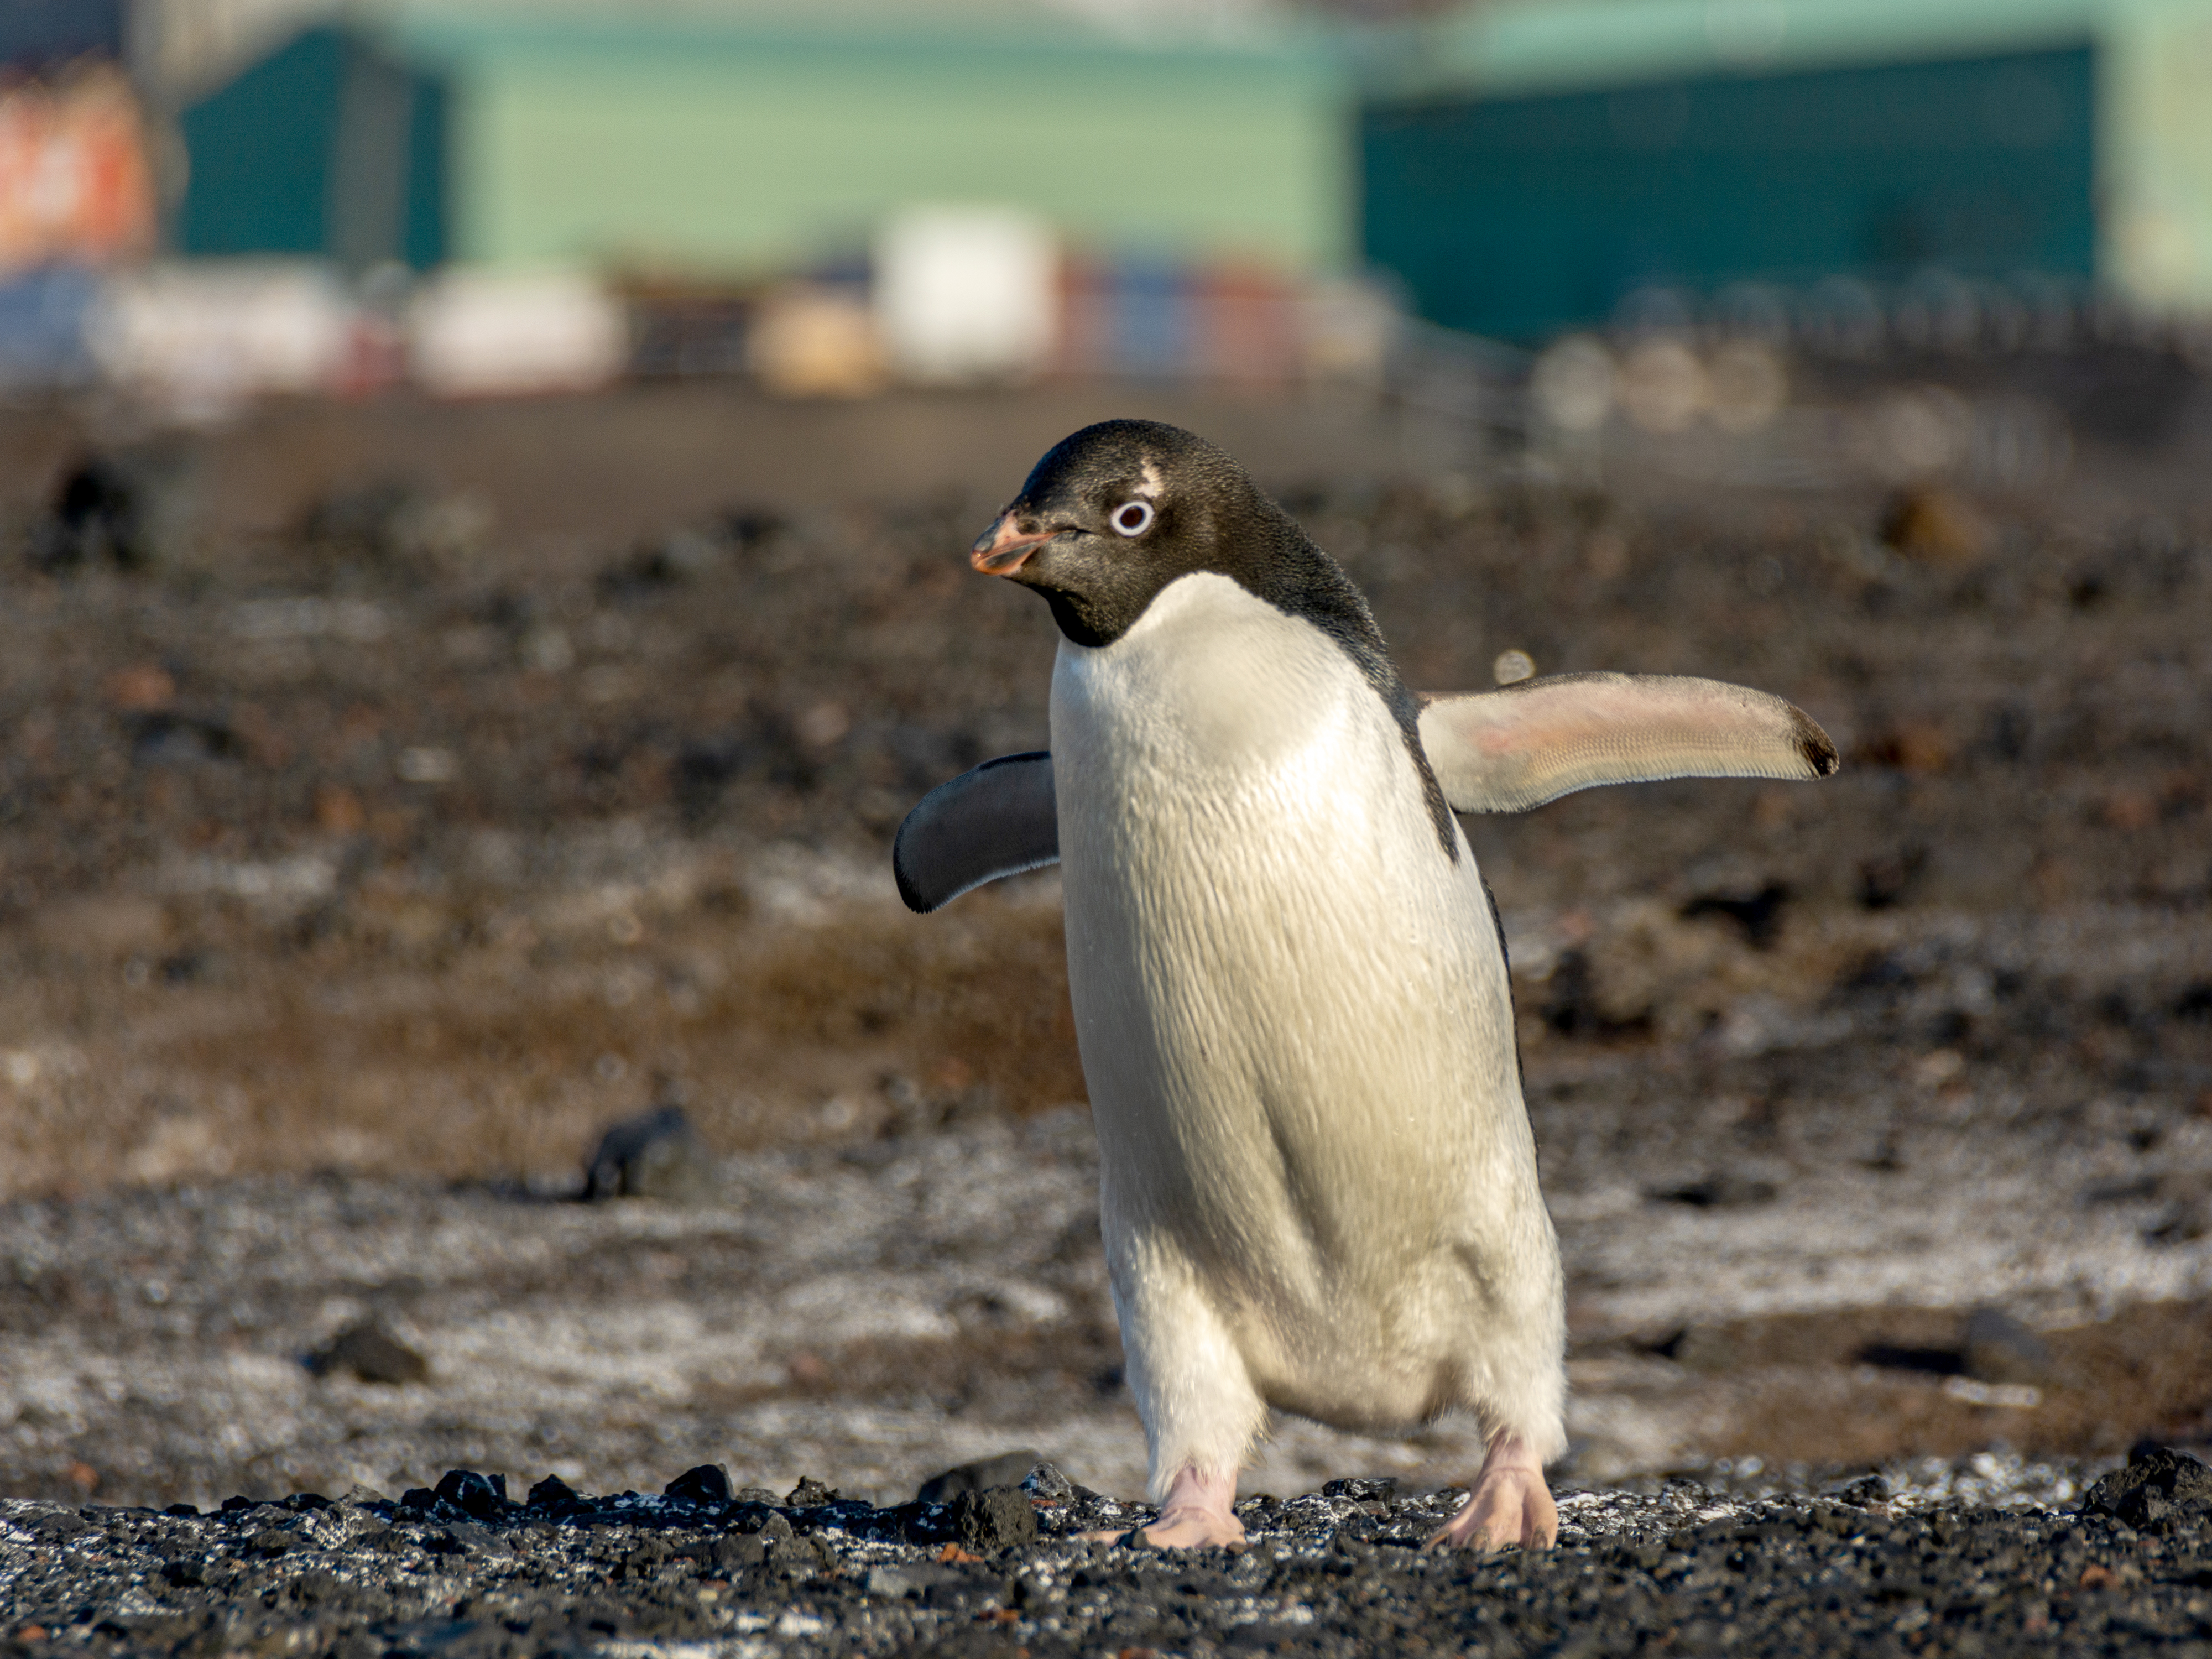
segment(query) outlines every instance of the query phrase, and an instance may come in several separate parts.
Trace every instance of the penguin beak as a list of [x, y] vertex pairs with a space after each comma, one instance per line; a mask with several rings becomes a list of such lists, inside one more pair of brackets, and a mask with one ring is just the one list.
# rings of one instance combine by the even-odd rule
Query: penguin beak
[[1013, 574], [1036, 548], [1064, 533], [1054, 528], [1026, 534], [1021, 532], [1012, 512], [1003, 514], [971, 549], [971, 565], [980, 573], [1007, 576]]

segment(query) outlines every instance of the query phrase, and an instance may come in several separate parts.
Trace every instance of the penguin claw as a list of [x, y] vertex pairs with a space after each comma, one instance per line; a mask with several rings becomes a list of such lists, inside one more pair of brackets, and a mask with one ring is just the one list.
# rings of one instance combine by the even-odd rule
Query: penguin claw
[[1555, 1545], [1558, 1528], [1558, 1512], [1540, 1472], [1516, 1468], [1486, 1468], [1478, 1478], [1465, 1504], [1452, 1521], [1427, 1540], [1424, 1547], [1433, 1550], [1463, 1548], [1488, 1554], [1516, 1545], [1524, 1550], [1546, 1549]]

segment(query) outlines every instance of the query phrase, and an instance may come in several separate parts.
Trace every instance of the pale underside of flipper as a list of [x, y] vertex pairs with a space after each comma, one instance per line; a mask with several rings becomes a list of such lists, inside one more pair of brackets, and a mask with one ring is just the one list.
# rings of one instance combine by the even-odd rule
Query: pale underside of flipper
[[900, 895], [910, 909], [927, 915], [980, 884], [1057, 862], [1059, 856], [1056, 798], [1051, 756], [1037, 751], [1000, 757], [983, 763], [930, 792], [904, 818], [893, 844], [894, 871]]
[[1569, 793], [1597, 786], [1695, 776], [1813, 780], [1837, 770], [1837, 750], [1820, 727], [1796, 707], [1768, 693], [1701, 678], [1585, 672], [1531, 679], [1490, 691], [1429, 697], [1418, 717], [1421, 742], [1448, 802], [1461, 813], [1524, 811]]

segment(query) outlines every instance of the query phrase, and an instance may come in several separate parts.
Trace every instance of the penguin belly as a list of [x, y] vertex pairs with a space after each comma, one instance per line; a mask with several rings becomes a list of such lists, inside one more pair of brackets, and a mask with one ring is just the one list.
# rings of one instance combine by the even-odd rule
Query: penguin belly
[[1504, 955], [1474, 859], [1455, 824], [1448, 852], [1396, 718], [1347, 653], [1315, 626], [1253, 597], [1228, 577], [1205, 572], [1179, 578], [1110, 646], [1060, 645], [1051, 708], [1072, 1000], [1103, 1159], [1102, 1219], [1132, 1384], [1152, 1441], [1156, 1485], [1178, 1461], [1242, 1460], [1271, 1407], [1359, 1429], [1402, 1428], [1459, 1406], [1550, 1454], [1563, 1447], [1563, 1311], [1557, 1245], [1537, 1188], [1534, 1144], [1521, 1095]]

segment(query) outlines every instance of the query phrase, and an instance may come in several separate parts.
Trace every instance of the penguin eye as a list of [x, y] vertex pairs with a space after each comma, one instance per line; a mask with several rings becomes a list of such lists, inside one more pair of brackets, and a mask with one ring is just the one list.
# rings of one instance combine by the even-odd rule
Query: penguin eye
[[1125, 502], [1112, 514], [1109, 520], [1116, 533], [1127, 538], [1133, 538], [1142, 534], [1152, 524], [1155, 515], [1154, 509], [1150, 502], [1139, 499]]

